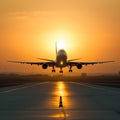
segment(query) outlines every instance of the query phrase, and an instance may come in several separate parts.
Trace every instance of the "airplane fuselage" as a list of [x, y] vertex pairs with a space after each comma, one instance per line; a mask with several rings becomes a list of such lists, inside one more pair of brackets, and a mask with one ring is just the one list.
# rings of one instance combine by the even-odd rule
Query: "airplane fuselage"
[[68, 66], [67, 65], [67, 55], [65, 51], [65, 50], [62, 49], [57, 52], [56, 61], [56, 67], [60, 67], [60, 68]]

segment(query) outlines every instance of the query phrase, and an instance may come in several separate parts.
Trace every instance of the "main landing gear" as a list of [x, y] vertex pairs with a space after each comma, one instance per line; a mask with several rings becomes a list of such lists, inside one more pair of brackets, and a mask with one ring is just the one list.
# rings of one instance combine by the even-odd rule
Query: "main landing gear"
[[72, 72], [72, 66], [70, 65], [69, 73], [70, 72]]
[[52, 66], [53, 70], [52, 68], [52, 72], [56, 72], [55, 68], [53, 67], [55, 66]]

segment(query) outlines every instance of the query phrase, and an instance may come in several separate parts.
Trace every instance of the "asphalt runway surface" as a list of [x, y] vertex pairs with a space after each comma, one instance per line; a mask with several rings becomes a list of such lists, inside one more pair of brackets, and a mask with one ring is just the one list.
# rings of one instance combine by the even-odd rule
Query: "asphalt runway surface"
[[[29, 84], [17, 86], [8, 87], [0, 88], [0, 120], [120, 120], [120, 88], [116, 88], [101, 86], [94, 85], [82, 83], [70, 82], [64, 82], [61, 81], [57, 82], [46, 82], [34, 84]], [[63, 107], [59, 107], [60, 96], [62, 96], [62, 101]]]

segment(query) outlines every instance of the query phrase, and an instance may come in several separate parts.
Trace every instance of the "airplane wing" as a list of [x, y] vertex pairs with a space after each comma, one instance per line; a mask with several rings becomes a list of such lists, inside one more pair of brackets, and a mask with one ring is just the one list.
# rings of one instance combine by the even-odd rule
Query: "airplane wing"
[[10, 62], [16, 63], [25, 64], [36, 65], [40, 65], [47, 64], [48, 66], [52, 66], [56, 63], [54, 61], [48, 62], [28, 62], [16, 61], [7, 61]]
[[88, 65], [101, 64], [113, 62], [115, 61], [106, 61], [94, 62], [72, 62], [68, 61], [68, 65], [75, 66], [79, 64], [84, 65]]

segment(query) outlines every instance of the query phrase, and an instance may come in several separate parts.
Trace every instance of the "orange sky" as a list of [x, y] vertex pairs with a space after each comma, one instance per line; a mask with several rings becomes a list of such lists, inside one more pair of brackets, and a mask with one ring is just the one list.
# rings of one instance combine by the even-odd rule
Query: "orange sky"
[[[40, 57], [52, 59], [55, 59], [55, 51], [54, 47], [55, 41], [62, 40], [65, 45], [65, 49], [67, 52], [69, 59], [76, 58], [82, 58], [81, 61], [97, 61], [110, 60], [114, 60], [117, 62], [108, 64], [92, 66], [86, 66], [81, 70], [74, 69], [75, 73], [87, 72], [88, 73], [103, 73], [101, 72], [110, 73], [117, 73], [120, 69], [120, 24], [120, 0], [0, 0], [0, 53], [1, 57], [0, 58], [0, 72], [13, 72], [36, 73], [51, 73], [51, 67], [46, 71], [41, 69], [41, 67], [27, 65], [23, 65], [8, 63], [5, 61], [9, 60], [32, 61], [38, 61], [36, 58]], [[68, 73], [68, 69], [66, 67], [65, 72]]]

